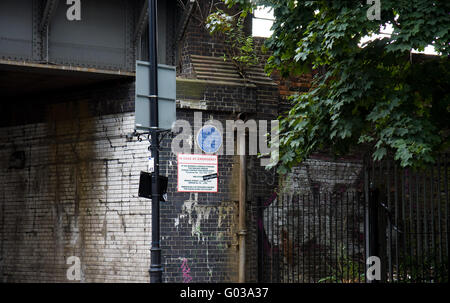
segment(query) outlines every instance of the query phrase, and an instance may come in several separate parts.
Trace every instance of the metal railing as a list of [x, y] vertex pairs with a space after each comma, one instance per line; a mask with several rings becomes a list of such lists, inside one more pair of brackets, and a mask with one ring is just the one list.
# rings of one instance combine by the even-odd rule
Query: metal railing
[[439, 155], [435, 164], [420, 170], [416, 170], [409, 168], [401, 169], [391, 160], [376, 163], [370, 162], [367, 166], [372, 186], [379, 191], [378, 205], [379, 242], [380, 243], [379, 252], [382, 262], [382, 276], [384, 282], [448, 282], [449, 230], [449, 178], [448, 155]]
[[365, 262], [364, 263], [365, 249], [364, 227], [365, 205], [362, 193], [318, 193], [320, 194], [292, 195], [283, 195], [276, 198], [270, 203], [258, 206], [258, 247], [260, 259], [259, 279], [263, 282], [300, 283], [331, 282], [340, 282], [344, 283], [357, 282], [364, 282]]
[[365, 173], [364, 190], [360, 192], [289, 194], [274, 195], [266, 201], [260, 200], [257, 213], [258, 233], [258, 281], [263, 282], [302, 283], [362, 283], [366, 282], [366, 259], [373, 254], [381, 259], [381, 282], [448, 282], [449, 230], [449, 178], [448, 155], [440, 155], [435, 164], [422, 170], [402, 169], [389, 160], [381, 162], [366, 161], [364, 167]]

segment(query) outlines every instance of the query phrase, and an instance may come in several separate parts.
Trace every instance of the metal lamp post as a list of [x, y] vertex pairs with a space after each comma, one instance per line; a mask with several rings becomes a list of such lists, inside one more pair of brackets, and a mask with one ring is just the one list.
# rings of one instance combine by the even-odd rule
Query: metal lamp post
[[149, 40], [150, 84], [150, 115], [151, 127], [150, 131], [151, 137], [151, 153], [154, 160], [154, 170], [152, 176], [152, 234], [151, 257], [151, 263], [149, 271], [150, 275], [150, 283], [161, 283], [163, 270], [161, 262], [160, 233], [160, 209], [159, 176], [159, 156], [158, 101], [158, 81], [157, 38], [157, 9], [156, 0], [149, 0], [148, 10], [149, 22]]

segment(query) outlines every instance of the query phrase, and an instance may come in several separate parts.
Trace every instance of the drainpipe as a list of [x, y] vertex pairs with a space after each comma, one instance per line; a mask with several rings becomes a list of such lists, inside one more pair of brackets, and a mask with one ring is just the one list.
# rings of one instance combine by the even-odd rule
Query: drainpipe
[[246, 248], [245, 244], [247, 231], [246, 228], [246, 212], [245, 214], [246, 206], [246, 183], [247, 179], [246, 172], [245, 140], [245, 135], [244, 133], [243, 146], [240, 145], [241, 141], [238, 137], [239, 157], [240, 168], [239, 181], [239, 226], [238, 230], [239, 242], [239, 270], [238, 283], [245, 283], [245, 276], [246, 258], [245, 251], [246, 253]]

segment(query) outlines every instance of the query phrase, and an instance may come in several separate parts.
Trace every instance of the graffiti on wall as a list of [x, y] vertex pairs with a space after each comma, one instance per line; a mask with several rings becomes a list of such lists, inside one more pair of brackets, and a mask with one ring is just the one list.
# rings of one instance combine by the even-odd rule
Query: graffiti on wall
[[188, 264], [188, 260], [185, 258], [184, 258], [180, 267], [182, 271], [183, 275], [183, 283], [189, 283], [191, 282], [193, 278], [191, 277], [189, 273], [190, 273], [190, 268]]

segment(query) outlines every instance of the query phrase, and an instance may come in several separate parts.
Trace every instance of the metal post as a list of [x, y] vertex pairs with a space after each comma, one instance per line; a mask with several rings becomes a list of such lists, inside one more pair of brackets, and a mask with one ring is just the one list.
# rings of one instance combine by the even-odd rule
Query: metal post
[[151, 153], [154, 160], [154, 171], [152, 175], [152, 235], [151, 258], [151, 263], [149, 271], [150, 275], [150, 283], [162, 283], [162, 272], [160, 240], [160, 212], [159, 173], [159, 153], [158, 118], [158, 101], [157, 56], [157, 9], [156, 0], [149, 0], [148, 10], [149, 20], [149, 44], [150, 80], [150, 104], [151, 108], [150, 113], [151, 128], [150, 132], [151, 136]]
[[[368, 216], [368, 225], [367, 223], [368, 231], [368, 256], [376, 256], [380, 257], [379, 246], [380, 245], [379, 240], [379, 236], [378, 231], [379, 227], [378, 220], [378, 207], [379, 191], [376, 187], [375, 189], [371, 186], [369, 195]], [[372, 283], [377, 281], [373, 279]]]
[[[238, 283], [245, 283], [246, 253], [246, 236], [247, 232], [246, 227], [246, 182], [246, 161], [245, 150], [241, 149], [240, 162], [239, 191], [240, 189], [239, 198], [239, 233], [238, 231], [239, 239], [239, 260]], [[241, 142], [240, 138], [238, 142]]]
[[258, 234], [257, 241], [257, 248], [258, 254], [257, 252], [258, 266], [258, 280], [257, 278], [258, 283], [262, 283], [263, 282], [264, 264], [264, 259], [263, 261], [264, 255], [264, 223], [263, 214], [264, 214], [262, 201], [260, 197], [257, 200], [257, 236]]

